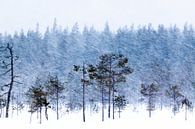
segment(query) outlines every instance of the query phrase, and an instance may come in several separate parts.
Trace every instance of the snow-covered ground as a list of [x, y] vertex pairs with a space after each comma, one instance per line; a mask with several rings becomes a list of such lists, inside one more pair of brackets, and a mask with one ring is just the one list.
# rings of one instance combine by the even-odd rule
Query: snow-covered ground
[[194, 129], [195, 127], [195, 118], [193, 112], [188, 112], [188, 120], [184, 120], [185, 116], [184, 111], [182, 111], [174, 116], [173, 115], [171, 111], [167, 109], [163, 109], [162, 111], [157, 110], [153, 112], [152, 113], [152, 118], [148, 118], [148, 112], [144, 109], [139, 109], [139, 111], [131, 110], [134, 108], [127, 108], [126, 110], [121, 113], [121, 117], [119, 120], [117, 112], [116, 114], [116, 118], [115, 120], [109, 119], [107, 118], [107, 114], [105, 114], [105, 121], [101, 123], [101, 113], [97, 113], [91, 114], [87, 111], [86, 117], [86, 121], [84, 124], [82, 121], [82, 112], [69, 113], [63, 114], [59, 120], [57, 121], [56, 119], [55, 112], [49, 111], [49, 121], [45, 120], [44, 113], [42, 117], [44, 119], [43, 120], [42, 124], [39, 124], [39, 120], [36, 117], [38, 116], [35, 114], [33, 114], [32, 122], [30, 124], [30, 113], [23, 111], [24, 112], [18, 115], [20, 116], [16, 116], [16, 112], [13, 116], [13, 117], [8, 119], [4, 118], [0, 118], [0, 125], [1, 129], [15, 129], [13, 128], [22, 129]]

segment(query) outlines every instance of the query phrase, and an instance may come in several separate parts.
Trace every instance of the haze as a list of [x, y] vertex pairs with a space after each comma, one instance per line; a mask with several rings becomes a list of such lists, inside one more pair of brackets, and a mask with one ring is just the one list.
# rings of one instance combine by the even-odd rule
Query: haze
[[25, 31], [29, 29], [35, 29], [37, 23], [39, 23], [41, 32], [45, 30], [47, 26], [51, 26], [55, 18], [57, 19], [57, 23], [63, 27], [70, 27], [77, 22], [81, 28], [86, 25], [89, 26], [93, 25], [97, 30], [102, 30], [107, 21], [112, 29], [115, 30], [125, 25], [130, 26], [133, 24], [136, 25], [146, 25], [151, 22], [154, 26], [159, 24], [163, 24], [167, 26], [175, 24], [182, 26], [186, 23], [191, 24], [195, 23], [195, 0], [0, 0], [0, 32], [3, 33], [5, 32], [12, 33], [16, 31], [20, 31], [22, 29]]

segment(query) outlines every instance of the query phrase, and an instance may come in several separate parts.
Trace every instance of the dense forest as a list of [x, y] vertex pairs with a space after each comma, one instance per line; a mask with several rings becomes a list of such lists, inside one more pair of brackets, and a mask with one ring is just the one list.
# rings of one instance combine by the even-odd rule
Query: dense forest
[[[81, 32], [77, 23], [71, 28], [63, 29], [54, 22], [53, 27], [47, 28], [43, 35], [39, 30], [39, 24], [35, 30], [29, 30], [26, 34], [22, 31], [16, 33], [12, 35], [6, 34], [0, 34], [0, 58], [1, 63], [0, 74], [0, 84], [1, 88], [0, 93], [0, 98], [1, 118], [4, 110], [10, 110], [14, 107], [18, 110], [25, 105], [29, 105], [31, 113], [38, 111], [41, 113], [43, 107], [47, 119], [47, 108], [51, 108], [57, 111], [57, 118], [58, 120], [61, 107], [68, 109], [65, 111], [83, 110], [85, 113], [85, 106], [90, 108], [90, 110], [103, 112], [106, 107], [108, 108], [108, 117], [114, 117], [114, 110], [122, 110], [127, 104], [135, 106], [139, 104], [146, 104], [149, 111], [149, 115], [151, 118], [151, 111], [157, 108], [161, 109], [165, 107], [173, 106], [173, 110], [174, 114], [178, 111], [180, 106], [184, 104], [191, 108], [195, 100], [195, 29], [190, 25], [184, 25], [183, 29], [177, 27], [176, 25], [168, 27], [161, 25], [155, 28], [151, 25], [136, 27], [132, 26], [119, 28], [116, 32], [111, 31], [107, 23], [103, 31], [98, 31], [93, 27], [85, 27]], [[83, 121], [85, 121], [85, 114], [83, 114]], [[104, 120], [104, 114], [102, 114], [102, 120]]]

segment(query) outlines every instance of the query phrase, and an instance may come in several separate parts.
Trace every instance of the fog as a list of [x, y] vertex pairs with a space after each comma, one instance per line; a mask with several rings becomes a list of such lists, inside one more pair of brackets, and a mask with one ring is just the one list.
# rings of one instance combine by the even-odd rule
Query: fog
[[35, 29], [37, 23], [39, 23], [41, 32], [43, 32], [47, 26], [52, 26], [53, 22], [56, 17], [57, 23], [63, 27], [70, 27], [77, 22], [81, 28], [86, 25], [89, 26], [94, 26], [97, 30], [102, 30], [107, 21], [112, 29], [115, 30], [120, 27], [125, 25], [130, 26], [133, 24], [137, 26], [140, 25], [146, 25], [151, 22], [154, 26], [159, 24], [163, 24], [167, 26], [177, 24], [178, 26], [182, 26], [186, 23], [193, 24], [195, 21], [195, 0], [0, 0], [0, 32], [2, 33], [6, 32], [10, 33], [14, 33], [16, 30], [19, 31], [22, 29], [25, 31], [29, 29]]

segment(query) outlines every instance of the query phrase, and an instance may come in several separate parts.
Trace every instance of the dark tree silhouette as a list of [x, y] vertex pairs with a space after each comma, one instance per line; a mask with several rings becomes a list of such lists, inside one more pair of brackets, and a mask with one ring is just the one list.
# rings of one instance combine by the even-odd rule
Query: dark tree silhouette
[[159, 93], [158, 94], [159, 90], [159, 87], [153, 83], [150, 85], [146, 85], [142, 84], [141, 87], [141, 91], [140, 91], [142, 95], [146, 98], [147, 98], [148, 102], [147, 101], [148, 106], [147, 109], [149, 112], [149, 117], [151, 117], [151, 113], [154, 109], [155, 111], [155, 99]]
[[114, 104], [115, 102], [115, 104], [118, 109], [119, 117], [119, 119], [121, 115], [120, 115], [122, 111], [126, 106], [127, 102], [126, 101], [125, 96], [117, 95], [119, 96], [115, 96]]
[[83, 92], [82, 100], [83, 114], [83, 122], [85, 122], [85, 102], [86, 104], [85, 99], [85, 90], [86, 86], [90, 84], [89, 80], [86, 78], [87, 76], [86, 77], [87, 73], [87, 69], [84, 62], [83, 61], [83, 65], [81, 66], [74, 65], [74, 69], [73, 70], [77, 72], [81, 71], [82, 75], [81, 84], [82, 82]]
[[6, 112], [5, 117], [8, 118], [9, 116], [10, 100], [11, 102], [12, 91], [14, 84], [15, 83], [19, 83], [20, 85], [20, 82], [18, 82], [14, 79], [17, 77], [19, 77], [15, 75], [14, 67], [15, 65], [15, 61], [19, 60], [18, 59], [18, 56], [16, 56], [14, 51], [13, 44], [9, 43], [7, 43], [6, 46], [4, 46], [0, 47], [2, 53], [3, 52], [4, 57], [1, 61], [2, 65], [2, 68], [5, 69], [5, 72], [0, 75], [4, 76], [8, 75], [9, 77], [9, 83], [8, 83], [1, 87], [2, 89], [7, 88], [8, 88], [8, 91], [4, 94], [7, 94], [6, 105]]
[[188, 100], [185, 96], [184, 99], [180, 102], [182, 102], [182, 108], [185, 104], [185, 120], [187, 120], [187, 112], [188, 110], [193, 108], [192, 102], [190, 100], [189, 102], [189, 98]]
[[39, 80], [37, 80], [35, 86], [30, 87], [27, 93], [26, 94], [29, 98], [30, 102], [29, 100], [30, 104], [30, 108], [29, 112], [31, 113], [31, 117], [33, 113], [37, 111], [39, 111], [39, 113], [40, 125], [42, 122], [42, 108], [45, 107], [45, 116], [48, 121], [48, 115], [47, 111], [49, 103], [47, 99], [48, 93], [44, 91], [44, 89], [43, 85], [40, 84]]
[[111, 94], [112, 96], [113, 117], [114, 120], [114, 117], [114, 96], [115, 96], [114, 94], [116, 90], [115, 89], [115, 85], [119, 83], [127, 81], [126, 80], [126, 75], [127, 75], [133, 72], [133, 68], [132, 70], [128, 65], [128, 58], [125, 57], [121, 54], [107, 53], [109, 54], [104, 54], [98, 59], [100, 59], [98, 65], [96, 66], [91, 65], [90, 67], [92, 71], [91, 73], [91, 77], [96, 79], [94, 80], [98, 81], [102, 86], [102, 94], [103, 92], [103, 85], [108, 88], [108, 96], [109, 94], [108, 101], [108, 118], [110, 118], [111, 104]]

